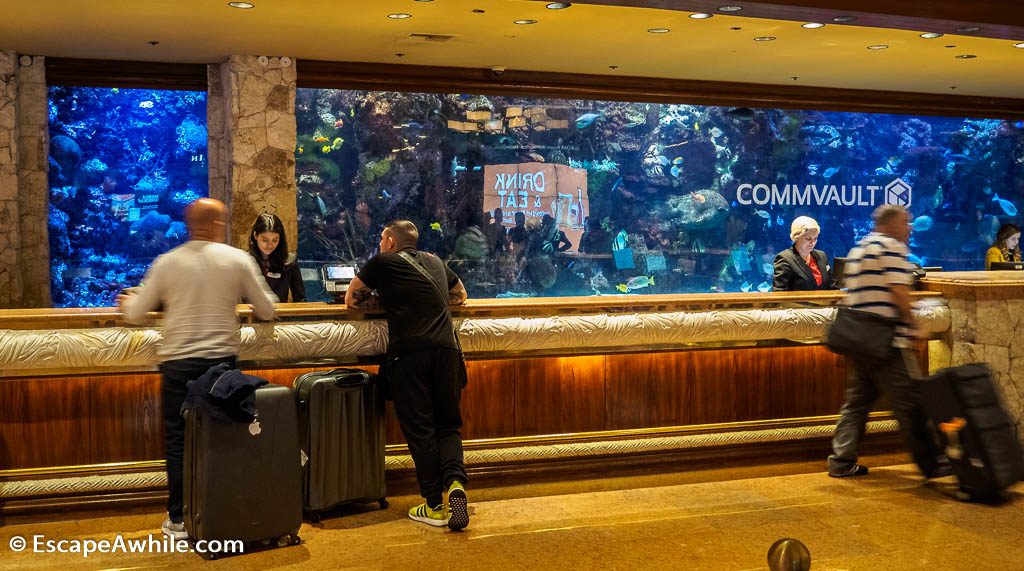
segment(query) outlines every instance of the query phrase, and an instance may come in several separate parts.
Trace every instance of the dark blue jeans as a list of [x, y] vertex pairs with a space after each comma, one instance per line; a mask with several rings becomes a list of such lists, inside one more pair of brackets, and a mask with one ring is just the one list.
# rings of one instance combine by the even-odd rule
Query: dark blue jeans
[[169, 496], [168, 497], [167, 508], [171, 522], [180, 523], [183, 519], [183, 459], [185, 439], [185, 421], [181, 414], [181, 408], [187, 394], [187, 383], [202, 375], [211, 367], [221, 363], [229, 363], [233, 368], [236, 364], [236, 356], [229, 356], [218, 358], [194, 358], [166, 361], [159, 365], [159, 370], [162, 376], [162, 411], [164, 422], [164, 435], [166, 466]]

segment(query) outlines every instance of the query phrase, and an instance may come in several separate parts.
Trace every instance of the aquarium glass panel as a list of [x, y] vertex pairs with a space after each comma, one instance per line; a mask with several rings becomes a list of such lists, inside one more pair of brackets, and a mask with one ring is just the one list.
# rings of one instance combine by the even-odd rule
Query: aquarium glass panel
[[822, 227], [818, 247], [831, 257], [843, 256], [870, 230], [872, 209], [886, 202], [907, 205], [913, 214], [912, 259], [924, 266], [941, 266], [947, 270], [981, 270], [985, 253], [1001, 223], [1018, 222], [1024, 191], [1024, 123], [989, 119], [894, 115], [469, 95], [298, 89], [296, 109], [298, 126], [297, 163], [300, 257], [308, 266], [332, 260], [361, 264], [376, 252], [382, 224], [394, 218], [410, 218], [421, 230], [421, 248], [443, 256], [464, 281], [472, 297], [566, 296], [771, 290], [775, 254], [792, 246], [789, 227], [796, 216], [812, 216]]
[[50, 155], [49, 160], [50, 203], [49, 228], [53, 304], [58, 307], [110, 306], [121, 288], [137, 285], [155, 257], [187, 240], [182, 210], [190, 201], [207, 196], [206, 92], [53, 86], [49, 88]]

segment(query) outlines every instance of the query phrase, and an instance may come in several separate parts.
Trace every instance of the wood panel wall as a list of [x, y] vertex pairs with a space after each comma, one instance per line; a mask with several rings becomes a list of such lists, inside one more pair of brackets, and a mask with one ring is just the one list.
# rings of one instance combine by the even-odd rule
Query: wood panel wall
[[[774, 419], [835, 414], [841, 404], [846, 375], [845, 362], [820, 346], [796, 346], [583, 356], [486, 360], [469, 362], [469, 383], [463, 394], [464, 439], [476, 439]], [[0, 469], [49, 467], [162, 459], [159, 374], [144, 374], [0, 379]], [[251, 372], [288, 387], [297, 375], [317, 368], [256, 370]], [[402, 435], [392, 413], [388, 415], [387, 442], [402, 443]]]

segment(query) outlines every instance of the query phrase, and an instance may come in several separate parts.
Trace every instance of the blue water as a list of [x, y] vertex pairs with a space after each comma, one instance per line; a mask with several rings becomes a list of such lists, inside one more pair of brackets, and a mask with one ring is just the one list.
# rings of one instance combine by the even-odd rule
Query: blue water
[[50, 213], [51, 296], [56, 307], [110, 306], [121, 288], [137, 285], [154, 258], [187, 239], [182, 217], [183, 206], [208, 193], [206, 150], [206, 92], [68, 87], [49, 88], [50, 153]]

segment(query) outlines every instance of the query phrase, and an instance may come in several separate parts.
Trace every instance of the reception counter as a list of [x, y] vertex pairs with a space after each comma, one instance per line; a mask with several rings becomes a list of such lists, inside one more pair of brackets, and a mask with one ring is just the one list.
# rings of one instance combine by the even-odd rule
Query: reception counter
[[[453, 311], [469, 364], [469, 382], [462, 399], [467, 460], [471, 473], [591, 467], [725, 456], [805, 447], [810, 440], [825, 447], [842, 398], [847, 369], [845, 361], [819, 345], [842, 293], [783, 293], [472, 300]], [[160, 382], [156, 367], [160, 314], [152, 314], [153, 326], [127, 327], [115, 308], [0, 311], [0, 500], [8, 512], [69, 503], [152, 501], [163, 492]], [[387, 328], [383, 315], [327, 304], [282, 304], [274, 322], [254, 322], [248, 309], [241, 306], [242, 367], [275, 383], [287, 385], [300, 373], [340, 366], [377, 367], [387, 344]], [[406, 473], [413, 467], [393, 416], [388, 416], [386, 464], [391, 475]], [[941, 302], [918, 313], [938, 342], [948, 339], [957, 317]], [[868, 431], [893, 435], [896, 425], [887, 414], [878, 412]], [[922, 343], [919, 355], [927, 363], [929, 349]], [[937, 297], [937, 293], [917, 292], [919, 297]]]

